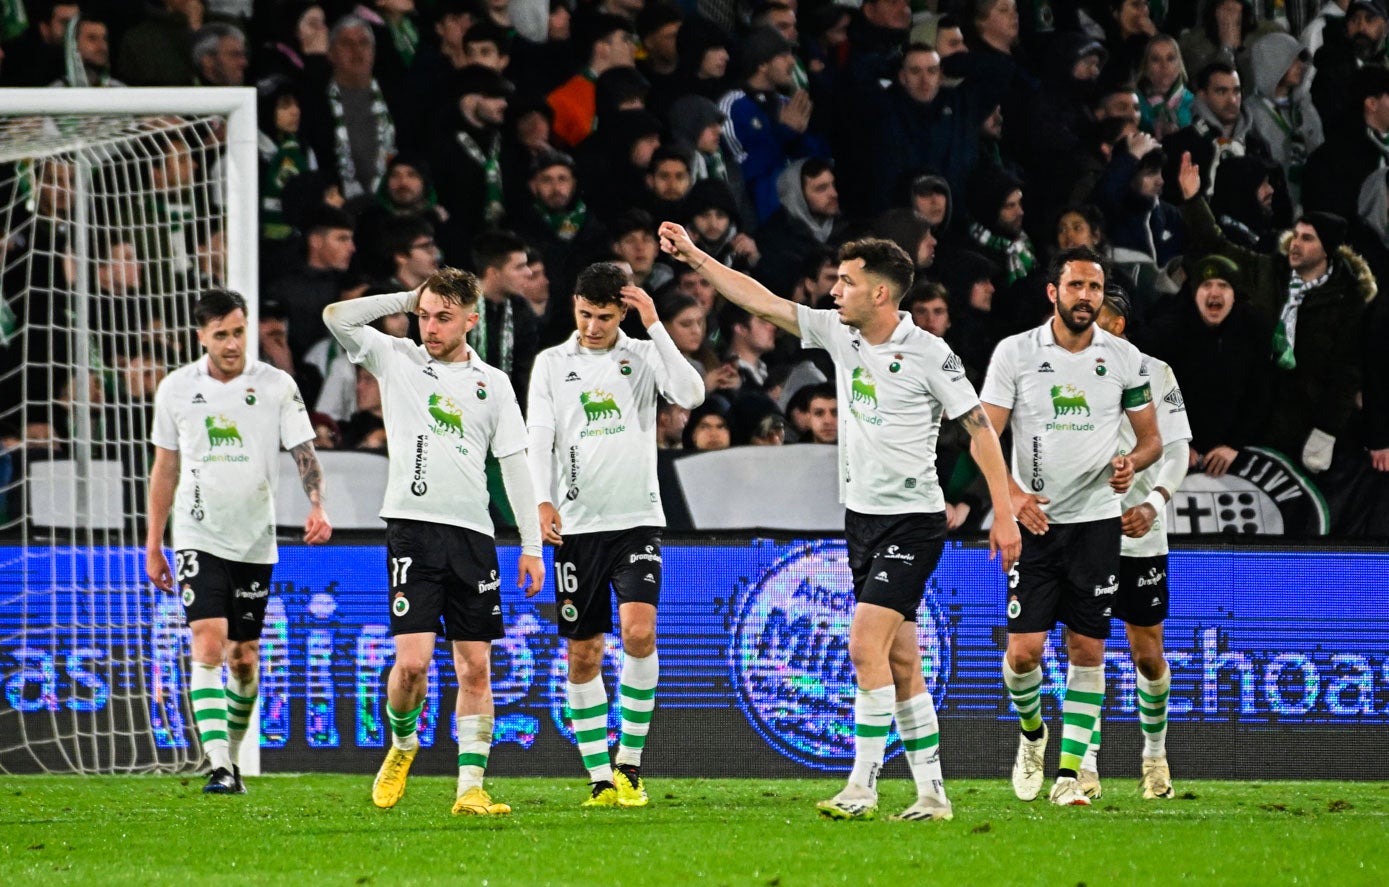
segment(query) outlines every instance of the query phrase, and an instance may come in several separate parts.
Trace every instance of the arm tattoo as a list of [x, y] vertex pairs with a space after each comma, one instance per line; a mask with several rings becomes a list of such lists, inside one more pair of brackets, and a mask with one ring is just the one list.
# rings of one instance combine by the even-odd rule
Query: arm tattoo
[[977, 406], [956, 419], [967, 433], [972, 437], [980, 431], [992, 427], [989, 418], [981, 406]]
[[305, 442], [290, 449], [298, 469], [304, 491], [312, 504], [321, 506], [323, 502], [323, 476], [312, 442]]

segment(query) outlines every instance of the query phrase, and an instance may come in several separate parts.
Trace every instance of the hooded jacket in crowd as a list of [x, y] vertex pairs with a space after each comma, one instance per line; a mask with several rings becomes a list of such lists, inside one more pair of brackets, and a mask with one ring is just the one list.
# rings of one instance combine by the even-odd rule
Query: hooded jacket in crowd
[[1183, 153], [1190, 153], [1192, 162], [1199, 168], [1201, 176], [1201, 194], [1209, 196], [1225, 158], [1248, 156], [1260, 161], [1271, 170], [1270, 180], [1274, 187], [1274, 211], [1276, 219], [1290, 219], [1292, 211], [1285, 178], [1267, 142], [1254, 128], [1254, 117], [1248, 103], [1243, 103], [1230, 137], [1224, 137], [1224, 128], [1211, 108], [1198, 96], [1193, 106], [1194, 121], [1192, 125], [1169, 135], [1162, 141], [1167, 160], [1164, 170], [1164, 186], [1163, 199], [1178, 206], [1183, 200], [1178, 179]]
[[[1339, 220], [1339, 234], [1326, 226], [1317, 229], [1329, 260], [1328, 276], [1305, 291], [1296, 317], [1294, 344], [1295, 366], [1284, 369], [1273, 362], [1273, 344], [1270, 340], [1265, 371], [1273, 376], [1273, 403], [1261, 440], [1296, 460], [1301, 458], [1313, 429], [1339, 439], [1350, 429], [1362, 380], [1362, 362], [1354, 357], [1366, 308], [1375, 298], [1378, 286], [1366, 261], [1345, 244], [1345, 223]], [[1204, 199], [1197, 196], [1180, 207], [1194, 255], [1216, 253], [1227, 256], [1245, 271], [1248, 297], [1260, 321], [1271, 329], [1278, 323], [1287, 302], [1292, 273], [1286, 253], [1291, 234], [1284, 234], [1278, 254], [1266, 255], [1238, 247], [1223, 236]]]
[[789, 164], [777, 178], [777, 191], [780, 207], [758, 231], [758, 243], [762, 258], [757, 269], [757, 276], [772, 291], [784, 297], [789, 297], [811, 254], [821, 245], [837, 249], [847, 235], [847, 224], [843, 216], [823, 217], [811, 213], [806, 202], [801, 181], [801, 172], [806, 160], [800, 159]]
[[721, 128], [727, 119], [714, 101], [699, 95], [688, 95], [680, 98], [671, 106], [668, 117], [672, 146], [686, 153], [692, 160], [691, 179], [694, 184], [710, 178], [724, 182], [733, 195], [743, 230], [750, 232], [755, 230], [756, 213], [748, 194], [739, 164], [720, 138], [718, 151], [706, 154], [697, 149], [699, 138], [706, 128], [717, 123]]
[[1307, 73], [1301, 84], [1282, 99], [1274, 99], [1277, 86], [1296, 60], [1307, 53], [1301, 44], [1289, 34], [1275, 33], [1260, 38], [1249, 50], [1249, 67], [1253, 83], [1245, 102], [1252, 112], [1252, 128], [1269, 146], [1272, 158], [1285, 171], [1293, 203], [1297, 204], [1303, 170], [1309, 155], [1321, 145], [1324, 139], [1320, 117], [1309, 95]]

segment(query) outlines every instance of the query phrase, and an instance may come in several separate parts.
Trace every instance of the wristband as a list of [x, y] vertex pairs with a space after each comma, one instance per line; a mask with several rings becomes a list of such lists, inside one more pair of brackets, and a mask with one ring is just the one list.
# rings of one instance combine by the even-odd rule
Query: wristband
[[1147, 504], [1153, 506], [1157, 517], [1164, 516], [1166, 509], [1167, 501], [1163, 494], [1160, 490], [1155, 489], [1147, 496], [1142, 504]]

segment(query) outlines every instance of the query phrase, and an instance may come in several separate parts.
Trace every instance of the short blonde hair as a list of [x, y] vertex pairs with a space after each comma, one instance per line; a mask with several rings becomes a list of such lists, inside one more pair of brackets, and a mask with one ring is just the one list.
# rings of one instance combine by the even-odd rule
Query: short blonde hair
[[446, 303], [473, 310], [478, 303], [481, 295], [480, 285], [476, 276], [467, 271], [451, 267], [443, 267], [432, 274], [425, 282], [424, 289], [434, 293]]

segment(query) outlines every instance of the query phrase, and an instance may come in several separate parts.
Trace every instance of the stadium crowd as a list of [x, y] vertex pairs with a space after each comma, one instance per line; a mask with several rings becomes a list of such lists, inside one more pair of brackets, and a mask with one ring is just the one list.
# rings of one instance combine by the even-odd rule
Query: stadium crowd
[[[359, 2], [180, 0], [134, 4], [39, 0], [6, 20], [0, 83], [9, 86], [256, 86], [260, 127], [260, 357], [294, 375], [313, 412], [318, 448], [384, 448], [380, 393], [373, 376], [351, 364], [323, 327], [322, 309], [342, 299], [415, 288], [442, 264], [473, 270], [486, 298], [472, 346], [525, 394], [535, 354], [573, 332], [570, 296], [578, 272], [596, 260], [624, 261], [712, 396], [693, 411], [662, 402], [657, 435], [666, 450], [837, 441], [837, 402], [829, 359], [722, 299], [701, 275], [660, 255], [655, 228], [665, 219], [687, 225], [701, 249], [799, 303], [832, 307], [839, 244], [867, 233], [896, 241], [918, 265], [901, 310], [952, 346], [977, 390], [996, 343], [1051, 316], [1043, 271], [1053, 251], [1084, 244], [1102, 251], [1134, 307], [1129, 329], [1134, 344], [1174, 367], [1191, 421], [1191, 468], [1219, 478], [1248, 446], [1272, 447], [1311, 475], [1332, 506], [1333, 533], [1389, 535], [1389, 309], [1374, 282], [1389, 271], [1389, 29], [1384, 1], [1158, 0], [865, 0], [860, 7], [815, 0], [599, 0], [366, 0]], [[962, 435], [945, 423], [939, 462], [952, 528], [975, 529], [988, 498]], [[144, 400], [179, 359], [174, 347], [110, 355], [123, 398]], [[133, 237], [98, 256], [96, 279], [103, 292], [136, 294], [156, 269]], [[188, 245], [189, 279], [216, 285], [220, 231]], [[170, 158], [160, 176], [169, 183], [209, 174]], [[418, 336], [414, 317], [379, 320], [387, 333]], [[62, 428], [5, 429], [33, 447]], [[21, 326], [50, 306], [10, 302]], [[633, 314], [624, 330], [645, 337]]]

